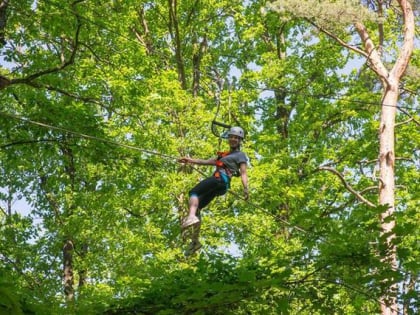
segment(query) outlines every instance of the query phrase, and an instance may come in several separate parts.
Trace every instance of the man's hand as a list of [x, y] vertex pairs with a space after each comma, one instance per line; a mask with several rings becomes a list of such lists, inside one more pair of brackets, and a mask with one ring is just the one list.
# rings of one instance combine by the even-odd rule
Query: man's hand
[[183, 163], [192, 163], [192, 159], [188, 157], [183, 157], [179, 159], [178, 162]]
[[244, 188], [244, 199], [247, 200], [249, 199], [249, 195], [248, 188]]

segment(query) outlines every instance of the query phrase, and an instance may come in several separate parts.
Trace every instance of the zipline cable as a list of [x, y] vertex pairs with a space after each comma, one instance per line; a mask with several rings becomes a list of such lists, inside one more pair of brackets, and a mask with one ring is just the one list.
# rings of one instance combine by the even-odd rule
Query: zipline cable
[[[177, 160], [180, 158], [175, 156], [167, 155], [157, 151], [140, 148], [136, 146], [120, 143], [115, 141], [81, 133], [70, 130], [66, 128], [54, 126], [44, 123], [37, 121], [32, 120], [18, 115], [7, 113], [0, 111], [0, 115], [6, 117], [12, 118], [18, 120], [38, 126], [43, 128], [65, 132], [81, 138], [97, 141], [104, 143], [145, 153], [162, 157], [163, 158], [171, 160]], [[250, 201], [245, 199], [234, 192], [229, 190], [229, 192], [239, 199], [240, 199], [248, 203], [253, 207], [273, 217], [283, 223], [301, 232], [308, 233], [307, 231], [302, 228], [295, 225], [286, 220], [282, 219], [263, 208], [251, 203]], [[192, 166], [194, 170], [203, 176], [207, 176], [204, 172], [197, 168]]]
[[81, 138], [98, 141], [116, 146], [138, 151], [149, 154], [159, 156], [164, 158], [174, 160], [179, 158], [177, 157], [165, 154], [152, 150], [140, 148], [136, 146], [121, 143], [111, 140], [98, 137], [77, 132], [71, 130], [66, 128], [54, 126], [44, 123], [26, 118], [22, 116], [12, 114], [3, 112], [0, 112], [1, 116], [7, 117], [15, 119], [45, 128], [49, 129], [54, 130], [65, 132]]
[[[81, 138], [97, 141], [115, 146], [129, 149], [161, 157], [170, 160], [178, 160], [180, 157], [173, 156], [166, 154], [153, 150], [146, 149], [131, 145], [125, 144], [111, 140], [98, 137], [77, 132], [70, 130], [66, 128], [54, 126], [44, 123], [37, 121], [32, 120], [18, 115], [7, 113], [0, 111], [0, 115], [6, 117], [12, 118], [44, 128], [65, 132]], [[264, 208], [252, 203], [233, 191], [229, 190], [229, 192], [237, 198], [244, 201], [256, 209], [265, 213], [273, 217], [277, 220], [283, 223], [288, 226], [308, 235], [311, 233], [304, 229], [270, 212]], [[193, 166], [192, 167], [194, 170], [203, 176], [207, 176], [204, 172], [197, 168]]]
[[[226, 130], [230, 129], [231, 125], [230, 124], [226, 124], [219, 121], [218, 120], [218, 116], [220, 111], [221, 105], [221, 99], [220, 90], [215, 92], [215, 99], [217, 107], [216, 108], [216, 112], [213, 119], [211, 123], [211, 130], [214, 136], [218, 137], [219, 139], [219, 148], [221, 144], [221, 140], [226, 137]], [[225, 132], [220, 133], [218, 132], [217, 127], [222, 127], [224, 131]]]

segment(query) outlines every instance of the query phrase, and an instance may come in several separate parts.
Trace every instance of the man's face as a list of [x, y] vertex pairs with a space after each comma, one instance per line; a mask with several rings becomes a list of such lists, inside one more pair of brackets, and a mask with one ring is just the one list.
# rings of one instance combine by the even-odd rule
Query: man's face
[[235, 148], [239, 146], [241, 139], [239, 136], [233, 135], [229, 135], [228, 140], [229, 144], [231, 148]]

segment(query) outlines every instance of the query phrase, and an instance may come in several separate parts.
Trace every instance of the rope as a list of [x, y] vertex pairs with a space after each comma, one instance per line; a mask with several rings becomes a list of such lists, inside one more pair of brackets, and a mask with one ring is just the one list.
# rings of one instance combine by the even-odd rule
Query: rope
[[[173, 156], [161, 153], [156, 151], [140, 148], [136, 146], [120, 143], [115, 141], [81, 133], [70, 130], [66, 128], [54, 126], [44, 123], [37, 121], [32, 120], [18, 115], [2, 112], [0, 112], [1, 116], [12, 118], [44, 128], [65, 132], [79, 137], [91, 140], [98, 141], [116, 146], [133, 150], [153, 155], [159, 156], [166, 159], [174, 160], [178, 160], [178, 157]], [[244, 201], [253, 207], [273, 217], [277, 220], [301, 232], [308, 233], [307, 231], [302, 228], [292, 224], [288, 221], [283, 219], [261, 207], [252, 203], [233, 191], [229, 190], [229, 192], [237, 198]], [[193, 169], [204, 177], [208, 177], [205, 173], [196, 167], [192, 166]]]
[[98, 141], [116, 146], [125, 148], [145, 153], [162, 157], [168, 159], [178, 160], [178, 157], [173, 156], [161, 153], [156, 151], [140, 148], [136, 146], [121, 143], [111, 140], [98, 137], [77, 132], [61, 127], [54, 126], [44, 123], [32, 120], [21, 116], [3, 112], [0, 112], [0, 115], [3, 116], [19, 120], [28, 123], [52, 130], [56, 130], [68, 133], [81, 138]]

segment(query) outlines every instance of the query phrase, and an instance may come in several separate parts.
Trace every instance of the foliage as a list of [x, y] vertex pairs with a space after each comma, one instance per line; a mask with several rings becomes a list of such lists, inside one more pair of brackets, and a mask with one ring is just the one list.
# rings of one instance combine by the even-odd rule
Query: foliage
[[[325, 0], [319, 6], [308, 0], [295, 7], [295, 1], [283, 1], [281, 13], [268, 9], [268, 1], [72, 1], [43, 0], [39, 1], [8, 1], [6, 25], [0, 27], [6, 43], [1, 46], [0, 89], [0, 308], [16, 314], [379, 314], [379, 297], [395, 282], [405, 288], [397, 296], [409, 315], [418, 311], [419, 231], [419, 139], [417, 109], [419, 54], [416, 50], [403, 84], [407, 87], [400, 100], [397, 122], [397, 226], [398, 270], [390, 270], [380, 256], [386, 252], [378, 218], [384, 209], [378, 205], [377, 173], [378, 143], [377, 135], [381, 93], [377, 78], [355, 55], [312, 27], [317, 18], [350, 42], [356, 37], [339, 24], [351, 22], [360, 13], [374, 27], [373, 12], [365, 6], [349, 7], [335, 0], [333, 11]], [[243, 148], [250, 158], [251, 200], [242, 201], [240, 179], [234, 178], [231, 192], [204, 209], [201, 236], [204, 247], [195, 257], [185, 257], [179, 227], [180, 219], [185, 215], [189, 188], [212, 170], [202, 169], [203, 173], [177, 163], [178, 156], [209, 157], [226, 146], [211, 134], [210, 125], [213, 118], [246, 128], [247, 136]], [[389, 60], [395, 60], [398, 19], [388, 8], [389, 20], [385, 20]], [[339, 23], [331, 23], [339, 5], [344, 12]], [[67, 262], [72, 267], [65, 284], [63, 274]], [[367, 202], [361, 201], [348, 187], [359, 193]]]

